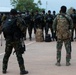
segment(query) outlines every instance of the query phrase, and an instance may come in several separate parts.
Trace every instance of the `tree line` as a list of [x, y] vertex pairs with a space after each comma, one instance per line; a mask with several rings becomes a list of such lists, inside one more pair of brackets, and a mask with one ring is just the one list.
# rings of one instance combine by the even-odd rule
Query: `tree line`
[[42, 5], [41, 0], [38, 0], [37, 3], [34, 3], [34, 0], [9, 0], [11, 1], [11, 5], [18, 10], [23, 12], [24, 11], [28, 10], [29, 11], [37, 11], [35, 10], [41, 11], [46, 9], [42, 8], [38, 7], [41, 5]]

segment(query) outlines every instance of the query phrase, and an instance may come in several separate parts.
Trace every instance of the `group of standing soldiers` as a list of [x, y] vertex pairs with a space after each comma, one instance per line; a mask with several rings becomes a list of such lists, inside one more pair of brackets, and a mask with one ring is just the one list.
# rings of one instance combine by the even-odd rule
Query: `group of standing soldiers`
[[[47, 14], [46, 15], [45, 11], [40, 12], [38, 11], [37, 10], [34, 14], [34, 12], [30, 13], [29, 11], [26, 11], [24, 15], [22, 15], [22, 17], [26, 23], [26, 32], [28, 28], [29, 39], [31, 40], [32, 38], [32, 31], [34, 28], [34, 35], [36, 33], [36, 29], [38, 29], [38, 28], [42, 30], [44, 34], [44, 29], [45, 31], [45, 35], [48, 34], [49, 28], [51, 30], [50, 34], [52, 35], [53, 41], [55, 39], [52, 27], [53, 20], [55, 17], [56, 15], [54, 10], [52, 15], [50, 10], [49, 9]], [[25, 41], [26, 39], [26, 34], [25, 36]]]
[[[37, 27], [38, 28], [42, 30], [44, 34], [42, 35], [46, 34], [44, 35], [47, 35], [50, 28], [50, 33], [53, 41], [56, 40], [56, 32], [53, 32], [53, 28], [52, 27], [53, 21], [56, 16], [56, 12], [54, 10], [52, 14], [50, 10], [49, 9], [47, 13], [46, 14], [44, 10], [41, 12], [40, 13], [37, 9], [35, 12], [24, 11], [26, 12], [23, 14], [19, 12], [19, 16], [21, 16], [24, 20], [26, 24], [26, 30], [25, 28], [26, 32], [24, 39], [26, 40], [27, 31], [28, 29], [29, 39], [30, 40], [32, 40], [32, 32], [34, 28], [34, 35], [36, 32]], [[73, 8], [73, 13], [71, 14], [70, 15], [73, 21], [74, 27], [72, 30], [72, 35], [71, 40], [74, 41], [72, 40], [76, 39], [76, 10], [74, 9]], [[74, 35], [74, 31], [75, 33], [75, 38]]]
[[[56, 12], [54, 10], [52, 14], [50, 10], [49, 9], [47, 13], [46, 14], [44, 10], [41, 12], [38, 11], [38, 10], [35, 12], [31, 12], [31, 13], [28, 11], [27, 10], [23, 16], [24, 21], [25, 21], [27, 26], [26, 27], [26, 32], [28, 28], [29, 39], [31, 40], [32, 38], [32, 31], [34, 28], [34, 33], [36, 33], [36, 29], [38, 28], [41, 29], [44, 34], [42, 35], [46, 34], [44, 35], [47, 35], [50, 28], [50, 33], [53, 41], [58, 39], [56, 37], [56, 32], [53, 32], [53, 28], [52, 27], [53, 21], [56, 16]], [[71, 41], [74, 41], [72, 40], [76, 39], [76, 10], [75, 9], [71, 10], [74, 12], [71, 14], [70, 15], [73, 21], [74, 26], [72, 30], [72, 34]], [[26, 37], [25, 35], [25, 39], [26, 41]], [[75, 34], [74, 33], [75, 31]], [[74, 37], [75, 35], [75, 38]]]

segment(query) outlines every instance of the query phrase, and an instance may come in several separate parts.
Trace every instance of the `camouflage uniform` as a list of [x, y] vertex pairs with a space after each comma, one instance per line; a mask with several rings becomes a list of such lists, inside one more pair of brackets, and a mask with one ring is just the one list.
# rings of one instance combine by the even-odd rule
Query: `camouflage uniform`
[[[60, 64], [61, 58], [61, 51], [63, 43], [64, 42], [66, 50], [66, 62], [70, 62], [71, 56], [71, 39], [70, 41], [71, 35], [71, 30], [73, 27], [73, 23], [70, 17], [70, 16], [67, 15], [67, 14], [61, 13], [63, 14], [58, 14], [56, 18], [54, 19], [53, 24], [53, 28], [55, 32], [56, 30], [57, 42], [57, 62], [59, 62]], [[63, 17], [66, 16], [68, 18]], [[65, 16], [63, 16], [63, 15], [64, 15]]]
[[12, 18], [17, 18], [16, 25], [17, 25], [15, 30], [15, 28], [14, 27], [15, 31], [13, 32], [15, 32], [13, 37], [11, 40], [11, 36], [7, 35], [4, 35], [6, 41], [5, 52], [3, 59], [3, 63], [2, 70], [3, 68], [3, 73], [7, 73], [6, 72], [8, 65], [8, 61], [10, 56], [12, 52], [13, 47], [15, 50], [16, 55], [17, 59], [20, 69], [20, 73], [22, 74], [26, 74], [27, 72], [26, 70], [25, 72], [24, 60], [22, 56], [23, 52], [24, 54], [25, 49], [25, 45], [23, 44], [24, 40], [23, 42], [23, 36], [25, 33], [25, 27], [22, 22], [23, 22], [21, 18], [19, 17], [16, 16], [18, 15], [14, 16], [12, 14]]

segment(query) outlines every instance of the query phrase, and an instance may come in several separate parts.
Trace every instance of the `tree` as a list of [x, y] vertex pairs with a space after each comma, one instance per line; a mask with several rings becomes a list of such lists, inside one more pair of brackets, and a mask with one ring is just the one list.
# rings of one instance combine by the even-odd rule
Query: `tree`
[[41, 0], [38, 0], [37, 5], [38, 7], [42, 5]]
[[[39, 8], [35, 2], [34, 4], [34, 0], [11, 0], [11, 5], [15, 7], [13, 8], [15, 8], [20, 11], [24, 11], [27, 10], [32, 11], [39, 10], [43, 10]], [[39, 0], [39, 4], [42, 2]]]
[[38, 4], [41, 5], [42, 5], [41, 0], [38, 0]]

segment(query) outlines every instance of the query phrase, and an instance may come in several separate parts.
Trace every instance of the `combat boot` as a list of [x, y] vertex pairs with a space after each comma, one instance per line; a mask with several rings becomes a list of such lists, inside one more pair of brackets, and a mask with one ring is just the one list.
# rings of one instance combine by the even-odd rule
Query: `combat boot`
[[27, 74], [28, 74], [28, 71], [26, 71], [24, 65], [20, 65], [20, 75]]
[[66, 66], [70, 66], [71, 64], [70, 65], [71, 54], [69, 54], [69, 57], [66, 57]]
[[7, 71], [7, 65], [5, 64], [3, 64], [2, 70], [3, 69], [2, 73], [5, 74], [7, 73], [6, 69]]
[[5, 70], [3, 70], [2, 73], [5, 74], [8, 72]]
[[71, 65], [70, 62], [66, 62], [66, 66], [70, 66]]
[[26, 71], [22, 71], [21, 70], [20, 75], [27, 74], [28, 74], [28, 71], [24, 70]]
[[61, 66], [60, 62], [58, 62], [54, 65]]
[[57, 58], [57, 63], [54, 65], [59, 66], [61, 66], [60, 62], [61, 60], [61, 58]]

